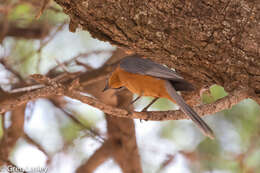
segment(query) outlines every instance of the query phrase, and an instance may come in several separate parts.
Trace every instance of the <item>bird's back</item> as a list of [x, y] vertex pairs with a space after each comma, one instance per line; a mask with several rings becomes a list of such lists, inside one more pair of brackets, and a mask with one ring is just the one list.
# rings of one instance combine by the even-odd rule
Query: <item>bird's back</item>
[[148, 59], [141, 58], [137, 55], [132, 55], [123, 59], [120, 63], [120, 68], [123, 70], [133, 74], [139, 74], [139, 75], [155, 77], [160, 79], [169, 80], [173, 87], [178, 91], [190, 91], [194, 90], [194, 89], [193, 85], [185, 80], [176, 72], [160, 64], [158, 64]]

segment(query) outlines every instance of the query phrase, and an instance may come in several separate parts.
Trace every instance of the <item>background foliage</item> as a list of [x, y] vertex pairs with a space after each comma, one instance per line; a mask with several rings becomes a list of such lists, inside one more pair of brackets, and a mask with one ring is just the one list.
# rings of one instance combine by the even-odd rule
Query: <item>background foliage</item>
[[[135, 120], [138, 145], [144, 172], [148, 173], [185, 172], [243, 173], [260, 172], [260, 107], [253, 101], [249, 99], [243, 101], [229, 110], [223, 111], [205, 118], [216, 134], [216, 141], [205, 138], [189, 120], [159, 122], [143, 121]], [[94, 39], [85, 31], [78, 30], [75, 34], [68, 31], [68, 18], [56, 4], [51, 2], [38, 20], [34, 19], [40, 10], [40, 1], [24, 0], [8, 0], [0, 4], [0, 19], [2, 28], [1, 32], [4, 33], [4, 26], [26, 28], [37, 28], [41, 30], [46, 30], [46, 34], [36, 39], [23, 38], [23, 35], [14, 37], [6, 35], [2, 36], [0, 50], [1, 61], [0, 70], [0, 83], [3, 90], [9, 91], [13, 89], [18, 81], [27, 81], [30, 74], [37, 73], [46, 74], [55, 67], [57, 71], [64, 71], [71, 72], [88, 70], [87, 67], [98, 68], [111, 56], [116, 48], [108, 44]], [[73, 172], [81, 165], [84, 160], [88, 159], [103, 142], [106, 137], [106, 126], [103, 114], [101, 111], [66, 97], [62, 108], [58, 107], [51, 99], [39, 99], [29, 103], [25, 111], [24, 135], [21, 136], [12, 149], [9, 158], [12, 163], [18, 167], [48, 167], [49, 172]], [[210, 91], [202, 94], [201, 103], [211, 103], [228, 94], [221, 86], [211, 86]], [[150, 110], [161, 110], [176, 109], [176, 106], [165, 99], [161, 99], [152, 106]], [[113, 161], [109, 160], [94, 172], [121, 172], [119, 168]], [[1, 116], [0, 137], [4, 138], [4, 128], [8, 129], [12, 123], [11, 119], [12, 113], [7, 113]], [[146, 105], [152, 98], [146, 97], [135, 103], [135, 109], [139, 110]], [[87, 66], [80, 65], [74, 61], [75, 57]]]

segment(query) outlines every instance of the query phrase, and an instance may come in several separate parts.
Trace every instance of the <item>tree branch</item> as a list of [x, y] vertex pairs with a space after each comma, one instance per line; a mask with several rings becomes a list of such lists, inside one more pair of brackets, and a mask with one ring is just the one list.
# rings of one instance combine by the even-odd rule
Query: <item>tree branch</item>
[[[142, 173], [140, 158], [136, 141], [136, 137], [135, 132], [134, 123], [132, 119], [121, 118], [110, 116], [112, 115], [107, 114], [106, 118], [107, 124], [108, 139], [111, 143], [109, 149], [112, 155], [111, 155], [121, 168], [123, 173], [131, 173], [135, 172]], [[115, 91], [111, 90], [107, 92], [102, 92], [102, 89], [104, 86], [105, 81], [100, 81], [90, 85], [86, 89], [87, 93], [89, 93], [100, 100], [101, 100], [106, 104], [112, 106], [116, 106], [120, 108], [125, 107], [129, 105], [132, 99], [132, 93], [124, 91], [119, 93], [115, 93]]]
[[106, 140], [101, 147], [95, 151], [95, 153], [88, 159], [86, 163], [81, 166], [77, 169], [77, 173], [91, 173], [99, 166], [107, 160], [111, 155], [113, 151], [111, 150], [112, 146], [112, 145], [110, 140]]
[[10, 127], [6, 130], [5, 131], [3, 138], [1, 139], [0, 146], [0, 167], [2, 166], [1, 164], [11, 163], [9, 160], [9, 154], [10, 154], [18, 139], [23, 135], [24, 131], [23, 132], [24, 122], [24, 116], [25, 106], [19, 106], [21, 107], [16, 107], [16, 109], [12, 112], [11, 119], [12, 123]]
[[160, 63], [176, 69], [182, 76], [199, 89], [206, 85], [209, 86], [216, 84], [223, 86], [227, 92], [231, 92], [239, 86], [246, 86], [255, 90], [260, 90], [260, 61], [259, 57], [260, 51], [259, 47], [260, 43], [259, 28], [260, 30], [259, 1], [239, 1], [235, 0], [223, 1], [196, 1], [192, 0], [180, 1], [167, 1], [163, 0], [151, 1], [146, 0], [114, 1], [86, 1], [64, 0], [55, 0], [63, 9], [65, 13], [69, 15], [71, 24], [73, 30], [80, 26], [81, 28], [90, 32], [92, 36], [101, 40], [108, 41], [112, 44], [126, 49], [130, 49], [134, 52], [148, 57]]
[[[130, 119], [136, 118], [146, 120], [154, 120], [159, 121], [168, 120], [172, 120], [189, 119], [189, 117], [179, 110], [177, 111], [155, 111], [141, 112], [129, 111], [125, 109], [121, 109], [110, 106], [103, 103], [95, 99], [87, 97], [77, 93], [77, 92], [74, 91], [66, 95], [72, 98], [74, 98], [81, 101], [82, 102], [90, 105], [100, 109], [104, 112], [114, 116], [126, 118], [132, 118]], [[193, 106], [194, 109], [200, 116], [209, 115], [216, 113], [223, 110], [231, 108], [234, 105], [245, 99], [250, 98], [254, 99], [255, 97], [253, 96], [251, 91], [247, 89], [240, 89], [242, 90], [238, 90], [231, 93], [227, 96], [215, 102], [210, 104], [206, 104], [194, 107]]]
[[[27, 103], [28, 101], [43, 97], [48, 97], [58, 95], [64, 95], [80, 101], [89, 105], [97, 108], [110, 115], [127, 118], [135, 118], [147, 120], [172, 120], [187, 119], [188, 117], [181, 111], [159, 111], [139, 112], [129, 111], [125, 109], [113, 107], [104, 103], [99, 100], [86, 96], [81, 93], [77, 89], [80, 85], [78, 82], [78, 80], [66, 85], [62, 85], [62, 84], [40, 75], [35, 75], [34, 78], [41, 78], [37, 81], [41, 81], [45, 84], [52, 84], [51, 86], [47, 86], [31, 92], [29, 93], [23, 94], [19, 97], [7, 99], [6, 102], [1, 102], [0, 109], [0, 113], [12, 110], [18, 106]], [[232, 92], [227, 96], [211, 104], [202, 105], [194, 107], [195, 111], [201, 116], [211, 114], [213, 114], [222, 110], [228, 109], [239, 102], [247, 98], [251, 98], [259, 101], [258, 97], [254, 93], [252, 90], [246, 88], [242, 89], [239, 89]]]
[[[5, 34], [5, 36], [9, 36], [14, 37], [28, 39], [40, 39], [44, 38], [49, 34], [50, 28], [45, 24], [41, 24], [37, 26], [28, 26], [23, 28], [21, 27], [16, 26], [13, 24], [9, 24], [9, 26]], [[0, 28], [4, 28], [4, 25], [2, 24], [0, 24]], [[1, 33], [1, 29], [0, 31]]]

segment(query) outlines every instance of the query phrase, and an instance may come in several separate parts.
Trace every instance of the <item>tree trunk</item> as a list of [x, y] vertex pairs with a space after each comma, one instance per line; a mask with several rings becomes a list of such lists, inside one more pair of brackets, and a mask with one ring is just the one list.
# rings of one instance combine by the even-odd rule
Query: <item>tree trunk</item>
[[107, 1], [97, 0], [93, 1], [87, 0], [55, 0], [71, 18], [70, 28], [72, 31], [81, 26], [84, 30], [88, 30], [94, 37], [104, 41], [108, 41], [113, 44], [133, 51], [174, 68], [195, 85], [197, 89], [214, 84], [218, 84], [222, 86], [229, 92], [241, 87], [251, 88], [255, 93], [260, 94], [260, 1], [256, 0], [247, 1], [227, 0], [217, 1], [218, 0], [199, 1], [194, 0], [178, 1], [172, 1], [158, 0], [154, 1], [142, 0], [117, 1], [111, 0]]

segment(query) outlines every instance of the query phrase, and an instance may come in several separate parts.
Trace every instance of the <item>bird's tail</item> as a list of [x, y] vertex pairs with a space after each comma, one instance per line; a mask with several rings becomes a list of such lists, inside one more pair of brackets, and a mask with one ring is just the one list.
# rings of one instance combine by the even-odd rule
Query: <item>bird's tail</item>
[[214, 139], [214, 134], [210, 127], [206, 124], [203, 120], [189, 105], [185, 103], [184, 99], [180, 96], [174, 88], [169, 81], [166, 81], [166, 88], [168, 92], [168, 93], [176, 102], [180, 107], [183, 112], [191, 118], [196, 125], [200, 128], [204, 135], [205, 135], [211, 138], [212, 139]]

